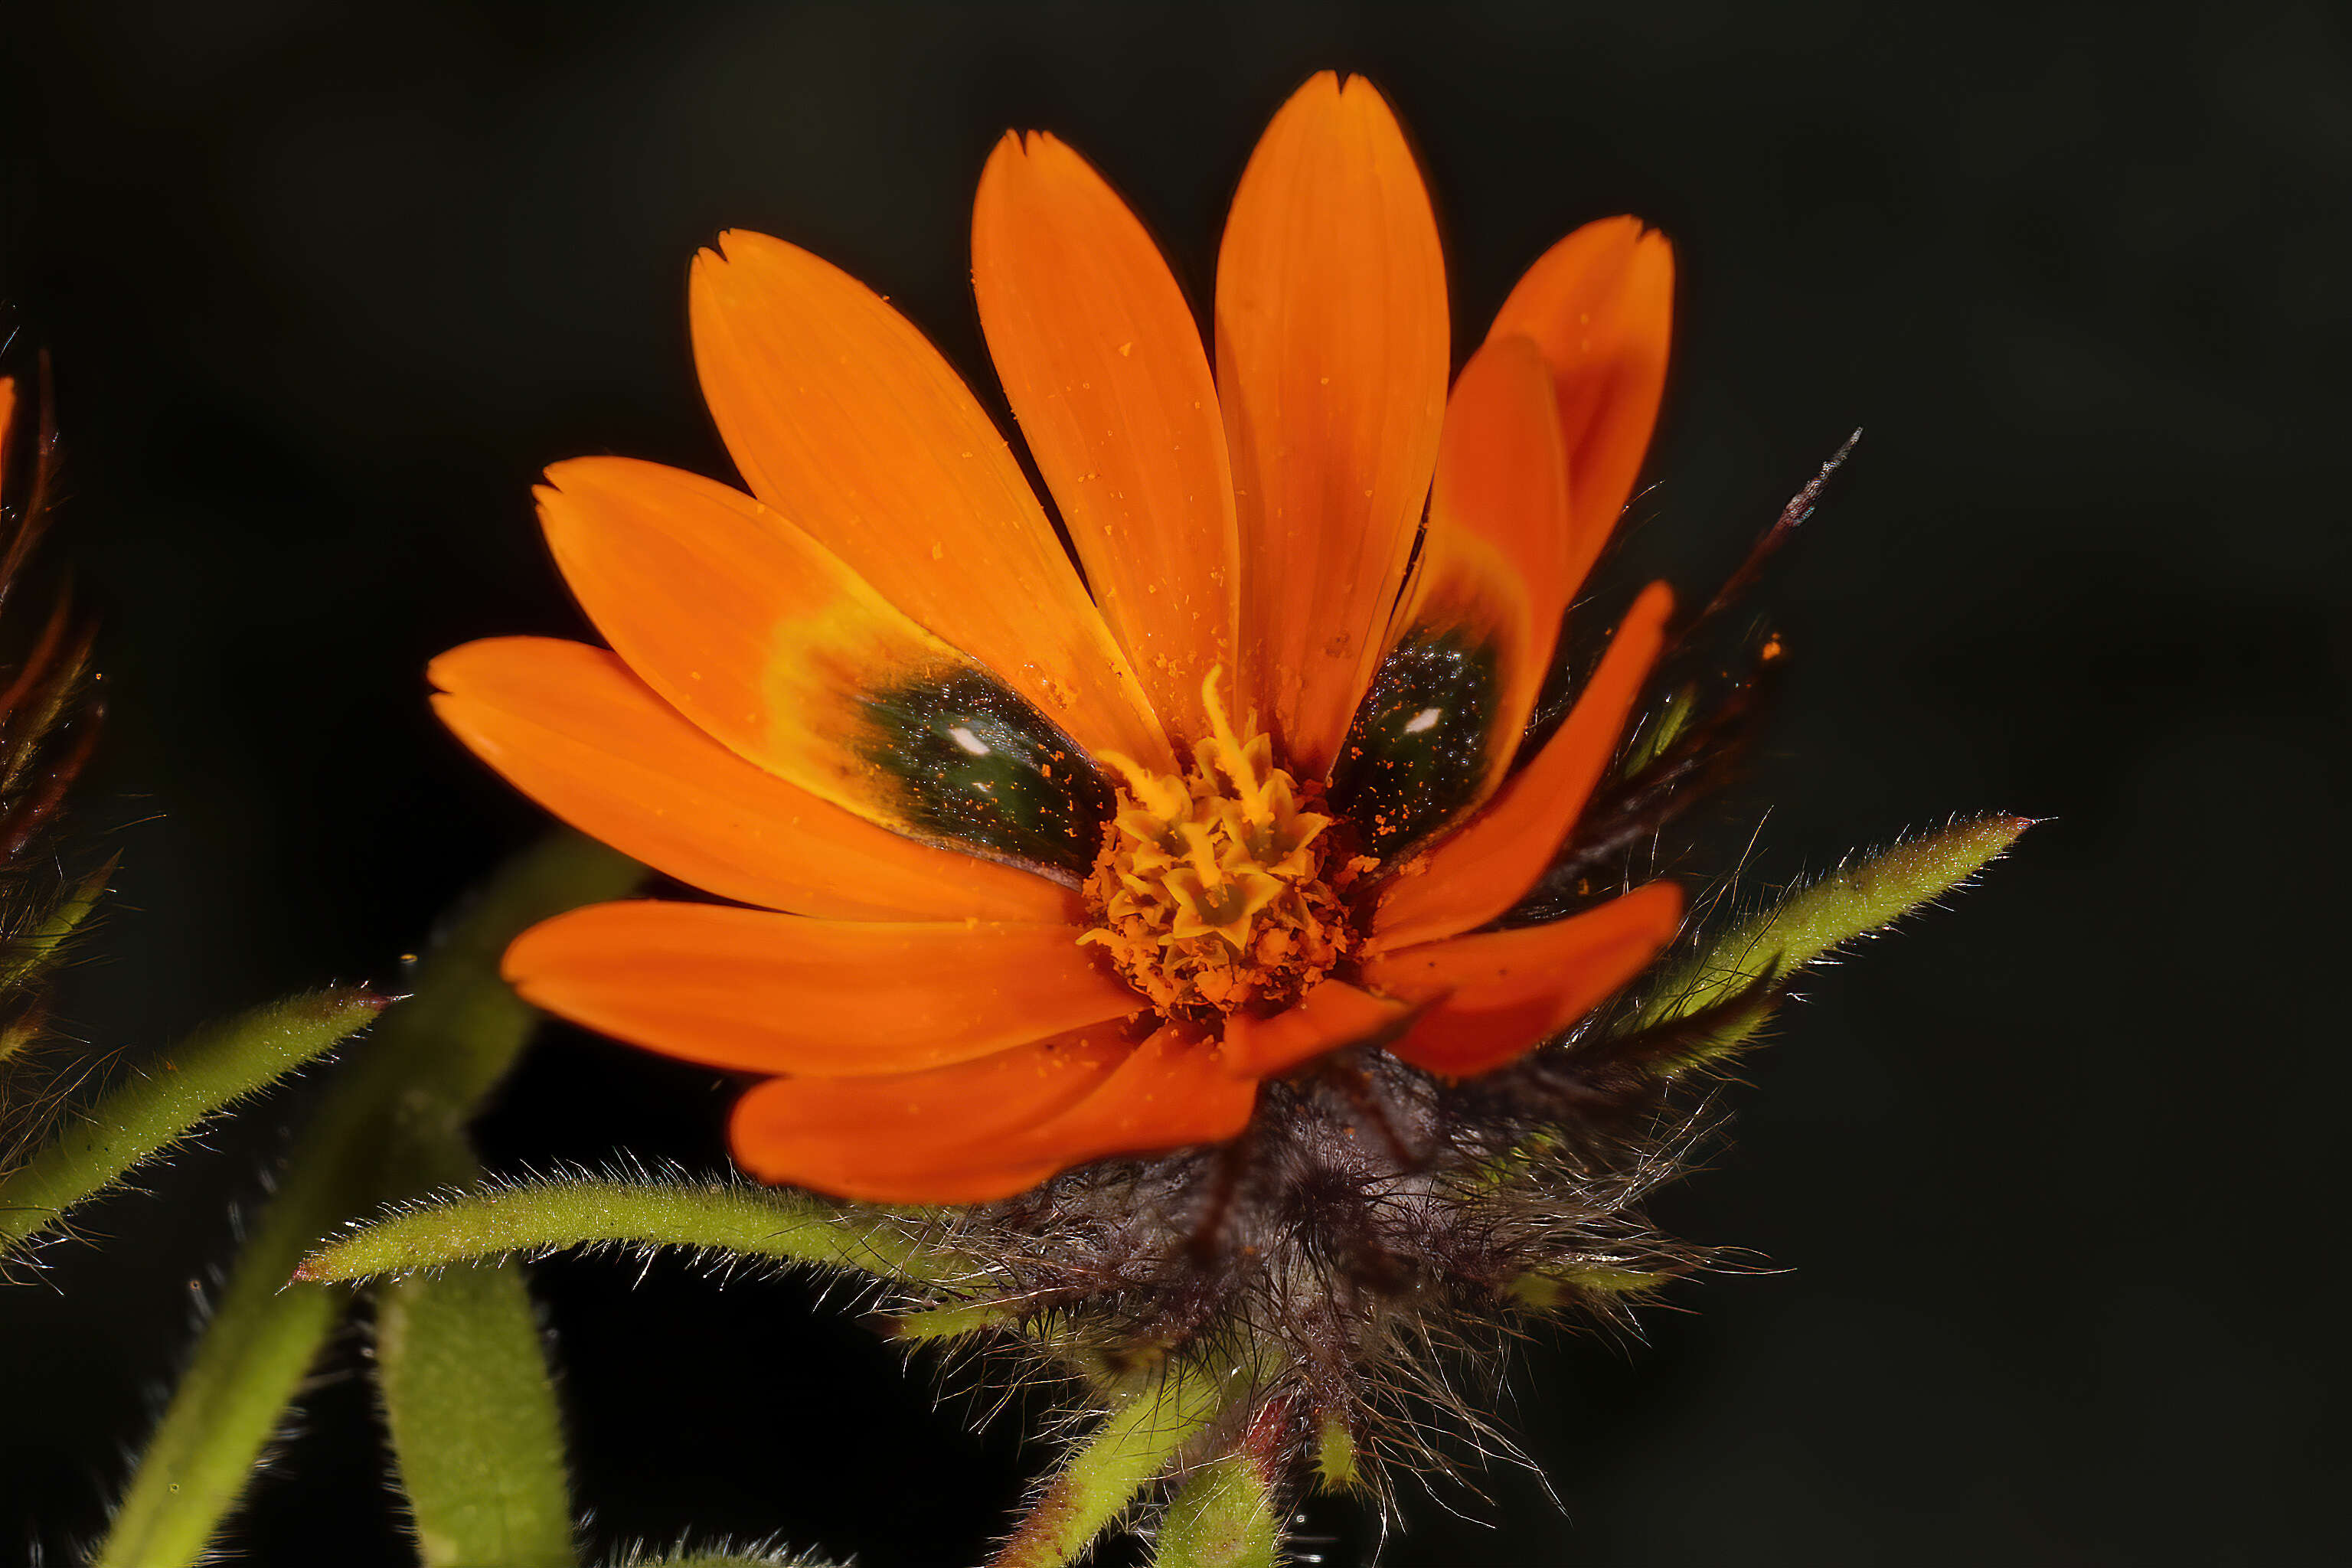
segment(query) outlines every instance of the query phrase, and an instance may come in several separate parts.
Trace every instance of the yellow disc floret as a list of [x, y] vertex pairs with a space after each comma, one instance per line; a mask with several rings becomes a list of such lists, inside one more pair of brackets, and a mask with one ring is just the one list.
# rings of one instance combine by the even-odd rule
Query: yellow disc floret
[[1339, 894], [1361, 868], [1350, 858], [1326, 871], [1334, 856], [1333, 818], [1307, 808], [1317, 803], [1289, 773], [1272, 764], [1270, 741], [1263, 732], [1237, 736], [1217, 694], [1220, 671], [1212, 669], [1202, 688], [1213, 732], [1194, 747], [1194, 767], [1183, 776], [1154, 773], [1114, 752], [1103, 756], [1125, 776], [1114, 821], [1084, 891], [1093, 925], [1079, 940], [1102, 946], [1125, 976], [1163, 1014], [1209, 1019], [1241, 1009], [1258, 1011], [1289, 1003], [1358, 946]]

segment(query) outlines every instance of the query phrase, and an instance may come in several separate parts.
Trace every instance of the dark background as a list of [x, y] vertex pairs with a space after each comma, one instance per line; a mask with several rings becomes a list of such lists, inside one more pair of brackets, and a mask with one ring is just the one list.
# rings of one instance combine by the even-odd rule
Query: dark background
[[[1459, 342], [1472, 342], [1521, 267], [1577, 222], [1631, 209], [1670, 231], [1683, 261], [1676, 370], [1637, 544], [1691, 586], [1710, 581], [1852, 425], [1869, 427], [1853, 472], [1776, 589], [1797, 668], [1778, 727], [1725, 820], [1763, 826], [1764, 881], [1963, 810], [2053, 816], [1961, 904], [1824, 973], [1748, 1077], [1736, 1142], [1661, 1215], [1783, 1270], [1678, 1287], [1638, 1345], [1567, 1337], [1534, 1347], [1510, 1377], [1519, 1423], [1564, 1506], [1513, 1469], [1409, 1501], [1387, 1564], [2305, 1563], [2339, 1552], [2344, 1418], [2326, 1419], [2345, 1284], [2332, 1149], [2347, 1084], [2343, 973], [2347, 360], [2352, 332], [2352, 36], [2320, 5], [2004, 9], [1695, 3], [1434, 7], [77, 4], [12, 9], [0, 98], [0, 284], [58, 363], [73, 490], [54, 548], [103, 609], [113, 729], [82, 820], [125, 858], [101, 956], [75, 975], [71, 1012], [94, 1041], [151, 1047], [210, 1016], [329, 978], [386, 979], [449, 900], [538, 820], [427, 721], [419, 670], [444, 646], [490, 632], [579, 630], [532, 529], [527, 487], [547, 461], [606, 449], [730, 474], [696, 395], [684, 321], [687, 258], [729, 225], [804, 242], [890, 295], [986, 387], [965, 267], [971, 183], [1003, 127], [1057, 131], [1124, 189], [1204, 299], [1225, 200], [1264, 120], [1313, 68], [1370, 71], [1416, 134], [1447, 236]], [[596, 1542], [768, 1532], [879, 1568], [968, 1561], [1043, 1456], [961, 1428], [968, 1408], [790, 1287], [583, 1261], [541, 1268]], [[46, 1281], [0, 1295], [0, 1562], [89, 1539], [184, 1345], [192, 1299], [301, 1100], [297, 1089], [90, 1218], [107, 1246], [53, 1248]], [[494, 1163], [638, 1152], [712, 1164], [725, 1097], [707, 1077], [572, 1036], [550, 1036], [484, 1129]], [[355, 1342], [341, 1345], [236, 1542], [271, 1564], [398, 1561]], [[1332, 1563], [1363, 1560], [1361, 1523], [1318, 1504]]]

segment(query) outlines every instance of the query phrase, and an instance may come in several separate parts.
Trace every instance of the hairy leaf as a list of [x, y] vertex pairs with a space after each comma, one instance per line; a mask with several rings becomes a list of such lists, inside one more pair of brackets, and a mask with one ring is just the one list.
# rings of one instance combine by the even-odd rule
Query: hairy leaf
[[37, 927], [0, 944], [0, 994], [16, 993], [41, 984], [67, 951], [73, 936], [92, 911], [117, 868], [111, 859], [72, 887], [57, 905], [50, 909]]
[[[1829, 875], [1795, 889], [1773, 907], [1739, 921], [1667, 972], [1633, 1011], [1625, 1027], [1647, 1030], [1713, 1008], [1827, 956], [1849, 942], [1881, 930], [1956, 889], [2010, 847], [2033, 821], [2019, 816], [1990, 816], [1950, 825], [1870, 856], [1852, 859]], [[1693, 1063], [1732, 1050], [1762, 1026], [1769, 1007], [1733, 1008], [1736, 1016], [1688, 1052]]]
[[408, 1500], [420, 1557], [427, 1568], [567, 1568], [576, 1563], [560, 1418], [541, 1346], [541, 1337], [519, 1265], [460, 1268], [434, 1278], [414, 1278], [390, 1284], [379, 1295], [376, 1317], [376, 1370], [402, 1490]]
[[202, 1031], [113, 1087], [85, 1110], [67, 1114], [52, 1138], [0, 1182], [0, 1249], [12, 1249], [59, 1222], [67, 1209], [113, 1186], [131, 1170], [188, 1135], [209, 1116], [275, 1082], [374, 1020], [387, 999], [356, 988], [341, 988], [275, 1003]]
[[1244, 1456], [1222, 1457], [1197, 1469], [1171, 1500], [1160, 1528], [1154, 1568], [1276, 1568], [1279, 1552], [1279, 1515], [1271, 1491], [1255, 1464]]
[[1112, 1410], [1084, 1445], [1076, 1447], [990, 1564], [990, 1568], [1059, 1568], [1076, 1560], [1177, 1458], [1181, 1449], [1213, 1422], [1238, 1391], [1226, 1381], [1193, 1370], [1185, 1374], [1163, 1373]]

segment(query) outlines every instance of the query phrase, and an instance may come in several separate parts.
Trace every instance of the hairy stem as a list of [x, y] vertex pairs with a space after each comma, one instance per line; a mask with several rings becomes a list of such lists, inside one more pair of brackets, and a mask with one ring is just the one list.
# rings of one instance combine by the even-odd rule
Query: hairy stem
[[77, 884], [37, 929], [0, 948], [0, 992], [18, 992], [36, 985], [61, 961], [86, 920], [91, 915], [117, 866], [111, 859]]
[[899, 1280], [938, 1281], [969, 1271], [970, 1266], [924, 1238], [919, 1216], [888, 1213], [863, 1214], [806, 1197], [726, 1182], [627, 1182], [580, 1177], [531, 1181], [424, 1203], [366, 1226], [305, 1258], [292, 1278], [301, 1281], [354, 1280], [490, 1258], [608, 1244], [688, 1248], [699, 1253], [835, 1267]]
[[634, 864], [575, 834], [554, 837], [508, 867], [417, 969], [412, 998], [386, 1015], [369, 1051], [340, 1077], [299, 1142], [270, 1202], [239, 1256], [211, 1321], [133, 1477], [108, 1538], [94, 1560], [99, 1568], [174, 1568], [198, 1561], [246, 1483], [345, 1300], [320, 1285], [286, 1286], [294, 1265], [337, 1220], [430, 1184], [395, 1158], [440, 1134], [458, 1136], [474, 1106], [507, 1068], [527, 1033], [530, 1015], [498, 979], [497, 962], [511, 937], [529, 925], [569, 908], [626, 892], [643, 874]]

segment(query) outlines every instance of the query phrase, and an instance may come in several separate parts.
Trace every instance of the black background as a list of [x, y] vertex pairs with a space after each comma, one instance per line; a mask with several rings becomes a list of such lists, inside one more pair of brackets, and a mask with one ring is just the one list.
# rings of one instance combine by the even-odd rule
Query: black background
[[[2332, 1143], [2344, 1095], [2345, 465], [2352, 271], [2352, 43], [2342, 13], [2295, 4], [2089, 9], [1697, 4], [1431, 7], [74, 5], [14, 13], [0, 96], [0, 285], [58, 361], [73, 490], [54, 549], [103, 608], [113, 728], [83, 821], [125, 858], [100, 956], [74, 975], [71, 1013], [95, 1041], [152, 1047], [209, 1016], [331, 978], [385, 980], [447, 901], [538, 820], [428, 721], [419, 670], [440, 647], [491, 632], [579, 630], [531, 527], [527, 488], [545, 462], [609, 449], [730, 474], [695, 393], [684, 323], [686, 260], [725, 226], [803, 242], [890, 295], [987, 389], [964, 266], [971, 183], [1003, 127], [1052, 128], [1111, 175], [1204, 298], [1224, 202], [1265, 118], [1315, 68], [1370, 72], [1416, 135], [1446, 233], [1459, 342], [1472, 342], [1521, 267], [1577, 222], [1630, 209], [1669, 230], [1683, 263], [1676, 369], [1636, 553], [1705, 584], [1852, 425], [1869, 427], [1853, 474], [1779, 584], [1779, 621], [1799, 660], [1782, 716], [1726, 821], [1765, 825], [1753, 875], [1767, 881], [1960, 810], [2053, 817], [1959, 905], [1822, 974], [1741, 1093], [1738, 1142], [1661, 1214], [1784, 1271], [1683, 1286], [1634, 1346], [1570, 1337], [1534, 1347], [1510, 1375], [1517, 1422], [1564, 1506], [1514, 1469], [1409, 1501], [1385, 1563], [2298, 1563], [2334, 1557], [2347, 1443], [2327, 1382], [2345, 1287]], [[969, 1561], [1035, 1463], [1005, 1425], [966, 1436], [967, 1405], [787, 1286], [575, 1260], [541, 1269], [595, 1542], [769, 1533], [880, 1568]], [[298, 1089], [89, 1218], [107, 1245], [52, 1249], [46, 1280], [0, 1295], [0, 1562], [90, 1539], [184, 1343], [193, 1297], [302, 1099]], [[548, 1037], [483, 1130], [494, 1163], [642, 1153], [714, 1163], [724, 1095], [706, 1076], [568, 1035]], [[399, 1561], [355, 1341], [343, 1342], [234, 1544], [271, 1564]], [[1361, 1561], [1368, 1538], [1344, 1509], [1315, 1508], [1333, 1563]]]

